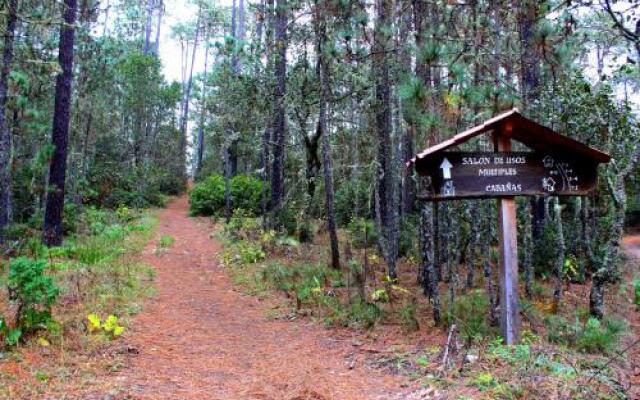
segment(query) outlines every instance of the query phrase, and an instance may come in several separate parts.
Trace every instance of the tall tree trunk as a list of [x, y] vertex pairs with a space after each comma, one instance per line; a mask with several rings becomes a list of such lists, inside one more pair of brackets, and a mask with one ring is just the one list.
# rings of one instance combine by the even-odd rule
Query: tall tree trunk
[[[231, 35], [235, 41], [235, 46], [237, 46], [243, 42], [245, 37], [245, 19], [244, 0], [234, 0], [232, 6], [232, 18]], [[229, 159], [230, 175], [234, 177], [237, 173], [238, 167], [238, 138], [234, 138], [229, 142], [228, 155]], [[241, 61], [236, 52], [233, 57], [232, 64], [233, 72], [235, 76], [239, 75], [241, 68]]]
[[273, 116], [272, 132], [273, 136], [273, 159], [271, 173], [271, 205], [272, 209], [275, 213], [279, 212], [282, 206], [281, 202], [284, 196], [284, 163], [286, 131], [285, 99], [286, 89], [286, 61], [287, 39], [287, 0], [276, 0], [275, 33], [275, 67], [274, 71], [276, 83]]
[[184, 88], [182, 110], [180, 123], [179, 156], [183, 170], [181, 172], [184, 180], [186, 180], [186, 158], [187, 138], [187, 134], [189, 110], [190, 98], [193, 80], [193, 73], [197, 49], [199, 42], [200, 25], [201, 15], [201, 10], [199, 8], [195, 31], [195, 35], [194, 40], [188, 77]]
[[146, 15], [144, 36], [144, 40], [143, 55], [149, 55], [152, 26], [153, 14], [153, 4], [154, 0], [146, 0], [146, 5], [145, 9]]
[[[498, 296], [494, 279], [494, 272], [492, 268], [490, 247], [491, 241], [491, 222], [489, 218], [485, 218], [483, 224], [484, 236], [484, 240], [481, 241], [481, 246], [480, 250], [483, 255], [483, 275], [484, 273], [486, 291], [489, 298], [489, 321], [492, 326], [498, 325]], [[483, 208], [486, 214], [489, 211], [486, 206], [486, 202], [482, 202]]]
[[200, 113], [200, 121], [198, 131], [197, 144], [196, 155], [195, 176], [198, 176], [202, 168], [203, 159], [204, 151], [204, 127], [206, 119], [206, 109], [205, 105], [206, 93], [207, 80], [208, 62], [208, 54], [209, 50], [208, 46], [205, 46], [205, 52], [204, 67], [202, 89], [201, 87], [202, 95], [202, 101]]
[[434, 203], [423, 202], [421, 201], [419, 234], [422, 263], [422, 281], [424, 292], [431, 300], [433, 307], [433, 317], [436, 324], [440, 323], [441, 319], [440, 296], [438, 288], [438, 278], [435, 264], [434, 249], [433, 222], [434, 218], [433, 211], [433, 207]]
[[[272, 136], [272, 130], [273, 117], [269, 114], [274, 110], [267, 107], [266, 112], [265, 127], [262, 135], [261, 146], [261, 160], [262, 180], [263, 184], [261, 194], [261, 201], [262, 223], [264, 230], [268, 225], [268, 215], [267, 211], [269, 207], [268, 186], [271, 178], [270, 167], [270, 140]], [[260, 46], [257, 49], [258, 54], [262, 54], [263, 48], [266, 54], [266, 71], [270, 70], [270, 66], [272, 65], [274, 45], [273, 45], [275, 28], [274, 20], [274, 0], [264, 0], [264, 4], [262, 9], [263, 14], [260, 18], [258, 26], [261, 30], [266, 20], [264, 47]], [[257, 63], [256, 70], [258, 71], [261, 64]]]
[[12, 150], [11, 137], [11, 131], [6, 116], [6, 108], [8, 93], [8, 80], [14, 55], [14, 39], [17, 17], [17, 10], [18, 0], [9, 0], [7, 4], [6, 28], [4, 40], [2, 68], [0, 71], [0, 244], [5, 242], [4, 232], [10, 220], [11, 212], [11, 182], [12, 178], [11, 169], [11, 154]]
[[[590, 313], [597, 318], [603, 318], [605, 313], [604, 302], [604, 289], [606, 284], [614, 281], [616, 277], [619, 261], [620, 242], [622, 237], [624, 226], [627, 198], [625, 184], [625, 178], [634, 168], [635, 162], [630, 162], [626, 171], [615, 171], [615, 177], [610, 178], [609, 187], [611, 198], [608, 212], [610, 221], [610, 226], [603, 244], [600, 248], [604, 249], [596, 256], [595, 252], [590, 251], [593, 257], [590, 261], [594, 265], [595, 271], [592, 277], [592, 285], [590, 293]], [[632, 159], [637, 160], [637, 153]], [[636, 148], [640, 149], [640, 145]]]
[[[402, 172], [401, 189], [401, 208], [403, 216], [412, 213], [415, 209], [416, 184], [411, 169], [402, 166], [414, 156], [414, 145], [416, 128], [412, 118], [408, 121], [404, 120], [409, 123], [402, 132], [400, 143], [401, 150], [400, 167]], [[408, 40], [412, 22], [412, 14], [403, 10], [404, 6], [404, 2], [398, 2], [398, 9], [399, 16], [398, 20], [400, 25], [397, 46], [402, 49], [399, 56], [399, 61], [402, 69], [401, 74], [401, 78], [407, 77], [411, 72], [411, 54], [406, 44]], [[403, 124], [398, 120], [400, 128]]]
[[388, 269], [389, 277], [393, 279], [397, 278], [396, 262], [398, 247], [397, 239], [398, 235], [398, 207], [396, 181], [396, 175], [391, 134], [392, 129], [391, 112], [391, 86], [389, 68], [389, 62], [387, 54], [389, 41], [388, 26], [390, 22], [390, 0], [376, 0], [376, 22], [374, 40], [374, 49], [373, 68], [375, 92], [375, 113], [377, 140], [377, 164], [378, 162], [376, 197], [378, 201], [376, 216], [379, 220], [378, 224], [381, 228], [380, 242]]
[[57, 78], [56, 83], [52, 138], [52, 143], [55, 148], [50, 164], [48, 188], [44, 220], [43, 235], [43, 243], [48, 246], [57, 246], [61, 244], [63, 236], [62, 222], [64, 202], [67, 150], [70, 116], [71, 97], [72, 93], [74, 42], [74, 26], [76, 17], [77, 5], [77, 0], [64, 0], [65, 9], [63, 15], [64, 23], [60, 29], [59, 52], [58, 56], [61, 72]]
[[[535, 35], [536, 23], [539, 17], [539, 1], [535, 0], [526, 0], [521, 2], [518, 10], [519, 34], [521, 51], [520, 58], [520, 76], [522, 101], [526, 111], [538, 99], [539, 95], [540, 85], [541, 55], [537, 48]], [[543, 197], [531, 197], [531, 206], [533, 218], [532, 223], [532, 235], [533, 251], [538, 252], [541, 245], [538, 241], [541, 239], [545, 222], [545, 202]]]
[[[326, 19], [327, 10], [320, 7], [321, 2], [315, 1], [315, 17], [317, 42], [317, 50], [320, 84], [320, 98], [318, 124], [318, 133], [321, 137], [322, 143], [322, 152], [325, 187], [326, 213], [330, 241], [332, 266], [335, 270], [340, 268], [340, 261], [338, 241], [335, 218], [334, 203], [333, 169], [327, 119], [327, 108], [330, 94], [329, 89], [329, 70], [326, 47], [327, 46]], [[323, 7], [327, 2], [322, 2]]]
[[154, 45], [154, 55], [159, 56], [160, 37], [162, 22], [162, 20], [164, 12], [164, 7], [163, 0], [159, 0], [158, 3], [157, 10], [156, 35]]
[[563, 282], [564, 278], [563, 276], [565, 257], [565, 243], [560, 204], [558, 197], [554, 197], [553, 201], [554, 219], [553, 224], [555, 225], [556, 241], [556, 258], [554, 263], [556, 279], [554, 291], [554, 310], [557, 312], [562, 296]]

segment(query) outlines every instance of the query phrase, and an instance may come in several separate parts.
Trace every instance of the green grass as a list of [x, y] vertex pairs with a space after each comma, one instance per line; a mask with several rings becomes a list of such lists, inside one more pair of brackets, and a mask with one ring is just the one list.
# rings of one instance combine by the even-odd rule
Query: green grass
[[175, 243], [175, 239], [172, 236], [168, 235], [162, 235], [159, 240], [157, 245], [161, 248], [165, 248], [165, 249], [170, 247]]

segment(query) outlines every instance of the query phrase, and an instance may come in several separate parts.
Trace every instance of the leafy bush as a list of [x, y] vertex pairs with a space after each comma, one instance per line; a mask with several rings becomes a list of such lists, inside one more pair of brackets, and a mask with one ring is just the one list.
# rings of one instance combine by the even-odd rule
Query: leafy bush
[[291, 236], [296, 235], [298, 228], [298, 218], [297, 214], [295, 210], [295, 204], [287, 204], [282, 206], [282, 208], [275, 213], [273, 222], [275, 226], [279, 228], [280, 231], [282, 231]]
[[119, 324], [117, 317], [113, 315], [109, 315], [103, 322], [97, 314], [92, 314], [87, 315], [87, 321], [88, 323], [87, 328], [90, 333], [102, 333], [106, 337], [112, 340], [117, 338], [121, 336], [125, 328]]
[[353, 216], [355, 208], [360, 209], [362, 213], [366, 213], [370, 210], [369, 203], [371, 192], [370, 184], [371, 180], [367, 179], [358, 179], [357, 182], [347, 181], [341, 184], [336, 188], [335, 197], [335, 215], [337, 224], [343, 226], [349, 223]]
[[17, 326], [25, 333], [44, 327], [51, 321], [51, 307], [55, 302], [59, 294], [59, 290], [52, 277], [45, 275], [46, 260], [35, 260], [24, 257], [20, 257], [10, 261], [9, 267], [8, 286], [9, 299], [17, 304], [17, 311], [16, 316]]
[[558, 242], [556, 229], [552, 223], [548, 223], [543, 226], [542, 235], [535, 241], [534, 246], [535, 251], [532, 254], [532, 260], [536, 274], [544, 277], [553, 275], [554, 273], [555, 263], [557, 250], [556, 245]]
[[263, 260], [267, 256], [260, 245], [243, 241], [238, 243], [237, 247], [239, 259], [242, 264], [247, 264], [256, 263]]
[[487, 391], [497, 386], [498, 382], [492, 374], [488, 372], [480, 372], [473, 381], [473, 385], [477, 387], [481, 392]]
[[[216, 174], [210, 176], [194, 186], [190, 193], [190, 211], [191, 215], [211, 216], [220, 214], [224, 210], [225, 204], [225, 185], [224, 178], [220, 175]], [[231, 199], [233, 209], [242, 208], [256, 215], [260, 212], [261, 206], [262, 192], [264, 185], [261, 180], [245, 175], [235, 175], [230, 182]]]
[[256, 277], [271, 284], [277, 289], [288, 293], [293, 292], [299, 304], [311, 304], [316, 302], [318, 294], [323, 294], [323, 288], [327, 286], [332, 286], [332, 282], [341, 280], [340, 272], [329, 268], [323, 265], [306, 264], [291, 266], [287, 266], [277, 263], [273, 263], [268, 265], [257, 273]]
[[261, 244], [245, 240], [240, 240], [238, 241], [230, 242], [223, 251], [221, 259], [222, 263], [226, 266], [234, 264], [244, 265], [249, 264], [253, 264], [263, 260], [266, 256]]
[[345, 320], [345, 325], [356, 325], [367, 329], [373, 327], [382, 317], [383, 313], [381, 309], [374, 303], [367, 302], [362, 299], [358, 299], [353, 302], [347, 311], [347, 314]]
[[172, 236], [168, 235], [162, 235], [159, 240], [157, 245], [161, 248], [168, 248], [172, 246], [175, 241], [175, 240]]
[[113, 244], [106, 237], [100, 236], [95, 237], [89, 237], [76, 247], [75, 252], [75, 259], [82, 264], [87, 265], [95, 265], [111, 261], [114, 256]]
[[378, 234], [373, 221], [361, 218], [352, 220], [348, 225], [347, 230], [349, 231], [354, 247], [359, 248], [370, 247], [377, 244], [378, 238]]
[[[461, 335], [465, 340], [470, 341], [484, 337], [490, 334], [491, 330], [487, 322], [487, 318], [489, 306], [489, 302], [483, 290], [474, 290], [465, 295], [458, 296], [454, 302], [453, 307], [444, 306], [445, 314], [445, 319], [451, 324], [455, 323], [457, 326]], [[452, 312], [452, 316], [448, 311], [450, 308]]]
[[0, 314], [0, 337], [3, 338], [4, 344], [8, 346], [15, 346], [18, 342], [22, 334], [22, 330], [19, 328], [10, 328], [6, 323], [3, 316]]
[[405, 257], [415, 253], [416, 248], [415, 248], [417, 233], [418, 222], [415, 216], [407, 215], [402, 221], [400, 229], [398, 255], [401, 257]]
[[558, 316], [550, 316], [545, 321], [547, 328], [547, 337], [550, 342], [572, 346], [583, 352], [608, 354], [612, 352], [618, 347], [620, 339], [626, 327], [625, 321], [610, 317], [605, 318], [601, 321], [592, 317], [588, 318], [586, 322], [582, 323], [576, 318], [575, 323], [569, 323], [565, 318]]
[[242, 208], [238, 208], [234, 210], [229, 223], [225, 224], [224, 228], [226, 233], [235, 238], [248, 239], [255, 239], [259, 237], [262, 232], [260, 221], [256, 218], [254, 218], [251, 212]]
[[417, 305], [414, 297], [403, 305], [399, 310], [402, 326], [408, 331], [415, 331], [419, 329], [419, 323], [416, 317]]
[[256, 273], [256, 278], [270, 283], [275, 289], [286, 292], [292, 290], [293, 286], [293, 279], [295, 275], [295, 270], [279, 263], [270, 263], [264, 268], [260, 270]]
[[598, 352], [608, 354], [617, 349], [621, 335], [626, 326], [626, 322], [612, 318], [606, 318], [602, 321], [592, 317], [587, 320], [582, 332], [577, 339], [577, 349], [583, 351], [593, 353]]

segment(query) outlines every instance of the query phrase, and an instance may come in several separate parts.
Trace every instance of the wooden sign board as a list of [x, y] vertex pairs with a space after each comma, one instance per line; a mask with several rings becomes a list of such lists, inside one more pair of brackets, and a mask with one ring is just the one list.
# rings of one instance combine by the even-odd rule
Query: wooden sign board
[[[421, 200], [432, 201], [451, 200], [459, 198], [496, 198], [498, 209], [498, 231], [500, 262], [500, 284], [501, 332], [506, 344], [517, 344], [520, 329], [518, 283], [517, 228], [515, 196], [532, 195], [576, 196], [586, 194], [596, 187], [598, 164], [610, 162], [611, 156], [560, 134], [521, 115], [517, 109], [513, 109], [428, 148], [417, 154], [407, 163], [414, 166], [417, 174], [431, 176], [430, 192], [417, 197]], [[477, 153], [450, 152], [447, 150], [459, 146], [473, 138], [492, 130], [495, 153]], [[520, 141], [534, 152], [512, 152], [511, 140]]]
[[446, 200], [461, 198], [480, 198], [531, 195], [584, 195], [595, 188], [597, 177], [597, 163], [583, 160], [573, 157], [565, 157], [537, 152], [441, 152], [420, 165], [420, 174], [432, 176], [432, 191], [421, 199]]

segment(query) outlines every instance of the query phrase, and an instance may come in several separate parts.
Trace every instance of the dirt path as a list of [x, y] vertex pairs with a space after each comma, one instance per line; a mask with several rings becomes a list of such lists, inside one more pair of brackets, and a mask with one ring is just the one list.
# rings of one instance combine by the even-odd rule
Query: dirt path
[[367, 368], [363, 363], [350, 370], [345, 358], [354, 351], [350, 342], [332, 339], [319, 325], [308, 322], [287, 322], [270, 320], [265, 316], [266, 306], [256, 298], [245, 296], [235, 291], [224, 271], [215, 262], [221, 246], [209, 237], [210, 229], [206, 221], [187, 218], [187, 197], [180, 197], [160, 212], [159, 235], [172, 235], [176, 241], [167, 252], [159, 255], [154, 253], [155, 244], [151, 243], [145, 252], [143, 261], [157, 270], [156, 286], [159, 293], [148, 301], [143, 312], [135, 319], [127, 336], [129, 346], [139, 352], [116, 378], [130, 398], [148, 399], [389, 399], [391, 393], [399, 393], [400, 382], [395, 378]]

